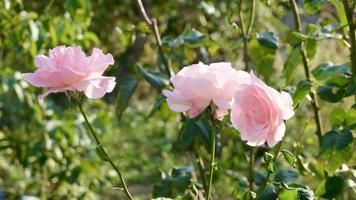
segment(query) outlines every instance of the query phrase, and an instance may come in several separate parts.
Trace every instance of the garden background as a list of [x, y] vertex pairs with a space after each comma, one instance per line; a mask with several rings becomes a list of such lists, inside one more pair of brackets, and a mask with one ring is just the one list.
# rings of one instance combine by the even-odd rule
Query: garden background
[[[221, 0], [211, 1], [189, 0], [149, 0], [143, 1], [147, 14], [158, 27], [161, 43], [157, 42], [153, 28], [144, 20], [137, 1], [129, 0], [60, 0], [0, 0], [0, 199], [29, 199], [33, 197], [40, 199], [126, 199], [119, 180], [112, 168], [97, 156], [96, 146], [87, 134], [83, 119], [72, 100], [63, 94], [52, 94], [43, 101], [37, 99], [42, 90], [32, 87], [22, 79], [22, 73], [35, 71], [34, 59], [37, 54], [48, 54], [48, 50], [58, 45], [80, 46], [89, 54], [94, 46], [114, 56], [115, 64], [106, 71], [106, 75], [117, 76], [117, 83], [115, 90], [99, 100], [86, 100], [84, 106], [91, 122], [99, 134], [106, 148], [123, 173], [131, 193], [138, 199], [161, 197], [176, 199], [194, 199], [203, 187], [202, 166], [209, 167], [210, 125], [200, 119], [181, 122], [181, 116], [169, 109], [160, 90], [169, 87], [169, 80], [165, 70], [167, 65], [176, 72], [183, 67], [199, 61], [206, 63], [222, 61], [231, 62], [236, 69], [252, 69], [264, 81], [275, 88], [292, 93], [296, 110], [295, 117], [288, 121], [280, 157], [271, 163], [265, 153], [275, 154], [264, 145], [256, 150], [253, 180], [256, 192], [264, 183], [269, 169], [273, 177], [262, 199], [301, 199], [300, 191], [292, 188], [303, 188], [306, 193], [312, 191], [314, 197], [306, 199], [356, 199], [356, 174], [355, 135], [356, 111], [354, 107], [355, 82], [352, 78], [351, 48], [350, 19], [356, 24], [355, 1], [348, 1], [351, 10], [346, 10], [342, 0], [312, 0], [296, 1], [301, 23], [301, 31], [297, 26], [291, 1], [285, 0], [261, 0], [253, 1]], [[212, 192], [214, 199], [243, 199], [249, 189], [248, 170], [250, 148], [239, 138], [239, 133], [228, 124], [229, 119], [223, 119], [224, 126], [218, 135], [217, 150], [217, 168]], [[320, 146], [309, 89], [318, 100], [323, 142]], [[310, 77], [306, 79], [302, 54], [304, 48], [309, 60]], [[251, 11], [255, 15], [249, 35], [240, 27], [249, 26]]]

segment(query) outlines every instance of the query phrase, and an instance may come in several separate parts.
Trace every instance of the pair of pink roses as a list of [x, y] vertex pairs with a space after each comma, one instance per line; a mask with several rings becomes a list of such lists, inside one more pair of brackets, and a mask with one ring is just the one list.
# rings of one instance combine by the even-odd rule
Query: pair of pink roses
[[[231, 63], [213, 63], [209, 66], [202, 63], [198, 63], [184, 68], [176, 75], [170, 78], [174, 86], [174, 91], [163, 90], [163, 93], [167, 98], [168, 103], [171, 109], [177, 112], [188, 112], [189, 117], [194, 118], [213, 102], [218, 107], [215, 114], [216, 118], [221, 119], [228, 114], [228, 110], [231, 109], [231, 120], [233, 125], [241, 134], [241, 139], [246, 140], [249, 145], [254, 146], [263, 145], [267, 140], [268, 146], [273, 146], [281, 140], [284, 135], [285, 129], [284, 121], [290, 118], [294, 115], [291, 96], [285, 92], [280, 93], [273, 88], [269, 87], [256, 77], [253, 73], [249, 74], [243, 71], [237, 71], [231, 67]], [[103, 97], [107, 93], [111, 92], [115, 86], [115, 77], [102, 76], [108, 66], [115, 63], [111, 54], [103, 54], [101, 50], [94, 48], [91, 56], [86, 56], [84, 52], [78, 47], [68, 47], [60, 46], [50, 50], [49, 57], [42, 55], [37, 56], [35, 62], [38, 68], [34, 73], [24, 73], [24, 79], [31, 84], [37, 87], [44, 87], [49, 89], [39, 97], [44, 97], [51, 93], [71, 91], [83, 91], [87, 97], [95, 99]]]
[[208, 66], [200, 62], [184, 68], [170, 79], [174, 87], [173, 91], [164, 90], [163, 93], [166, 97], [170, 108], [177, 112], [188, 112], [189, 118], [194, 118], [213, 102], [217, 108], [215, 115], [216, 119], [221, 119], [228, 114], [228, 109], [231, 109], [231, 121], [234, 127], [240, 132], [242, 140], [246, 141], [250, 146], [258, 146], [263, 144], [267, 141], [267, 145], [271, 147], [281, 141], [286, 129], [284, 121], [291, 118], [294, 114], [292, 105], [293, 103], [291, 96], [285, 92], [280, 92], [268, 86], [255, 76], [252, 72], [249, 75], [247, 72], [233, 69], [230, 63], [213, 63]]

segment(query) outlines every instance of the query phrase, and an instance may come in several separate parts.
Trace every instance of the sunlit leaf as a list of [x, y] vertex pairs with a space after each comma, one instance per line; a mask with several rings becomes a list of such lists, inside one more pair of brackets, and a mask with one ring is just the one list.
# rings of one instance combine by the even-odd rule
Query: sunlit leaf
[[301, 49], [300, 44], [296, 44], [293, 48], [288, 57], [286, 62], [284, 66], [284, 70], [283, 71], [286, 79], [286, 83], [288, 83], [290, 82], [294, 71], [298, 64], [299, 64], [301, 56]]

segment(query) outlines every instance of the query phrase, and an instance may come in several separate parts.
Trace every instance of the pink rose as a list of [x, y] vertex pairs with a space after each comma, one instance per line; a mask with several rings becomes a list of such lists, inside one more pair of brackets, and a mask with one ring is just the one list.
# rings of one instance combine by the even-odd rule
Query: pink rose
[[247, 141], [247, 144], [251, 146], [258, 146], [263, 144], [267, 141], [268, 146], [271, 147], [281, 141], [284, 135], [286, 127], [284, 121], [290, 119], [294, 114], [292, 104], [293, 104], [291, 96], [285, 92], [279, 92], [268, 86], [260, 80], [251, 72], [250, 79], [249, 81], [243, 84], [239, 85], [234, 96], [234, 100], [231, 113], [231, 120], [234, 127], [240, 132], [242, 140]]
[[107, 93], [111, 92], [116, 84], [115, 77], [102, 76], [102, 75], [108, 66], [113, 64], [114, 62], [113, 58], [111, 54], [103, 54], [100, 49], [94, 48], [91, 56], [86, 56], [80, 47], [72, 47], [58, 46], [51, 50], [48, 57], [44, 55], [38, 55], [36, 58], [35, 63], [38, 68], [34, 73], [27, 73], [23, 74], [25, 80], [34, 86], [48, 88], [46, 92], [39, 97], [43, 98], [51, 93], [70, 91], [83, 91], [88, 98], [97, 99], [102, 97]]
[[239, 81], [249, 78], [249, 74], [242, 71], [237, 71], [231, 67], [231, 63], [214, 63], [207, 65], [200, 62], [198, 64], [194, 64], [190, 66], [185, 67], [174, 76], [170, 77], [174, 87], [173, 91], [164, 90], [163, 93], [167, 98], [168, 105], [173, 111], [180, 112], [188, 112], [189, 118], [194, 118], [208, 107], [212, 100], [217, 107], [216, 114], [216, 118], [221, 119], [228, 113], [227, 111], [231, 106], [231, 102]]

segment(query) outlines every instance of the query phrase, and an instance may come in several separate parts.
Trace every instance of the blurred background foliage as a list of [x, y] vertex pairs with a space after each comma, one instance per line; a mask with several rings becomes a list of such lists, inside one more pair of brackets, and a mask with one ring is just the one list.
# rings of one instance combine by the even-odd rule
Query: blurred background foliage
[[[125, 199], [118, 178], [108, 165], [96, 157], [95, 146], [87, 135], [83, 121], [72, 101], [63, 94], [50, 95], [43, 103], [36, 98], [42, 91], [31, 86], [22, 80], [21, 73], [35, 70], [34, 59], [37, 54], [47, 54], [49, 49], [59, 45], [79, 45], [89, 54], [94, 46], [114, 55], [115, 63], [106, 74], [117, 76], [118, 84], [114, 92], [99, 100], [86, 100], [84, 105], [90, 119], [102, 138], [105, 146], [123, 172], [131, 191], [137, 199], [164, 197], [175, 199], [195, 199], [204, 186], [201, 174], [206, 174], [206, 169], [200, 167], [208, 166], [210, 146], [210, 127], [205, 113], [197, 119], [181, 121], [180, 115], [169, 110], [160, 92], [162, 88], [168, 87], [168, 78], [164, 72], [164, 63], [158, 55], [154, 35], [141, 17], [136, 1], [128, 0], [73, 0], [53, 1], [0, 0], [0, 199]], [[271, 170], [274, 178], [261, 199], [302, 199], [314, 199], [353, 199], [356, 195], [356, 179], [354, 146], [356, 111], [354, 107], [355, 82], [351, 78], [351, 70], [345, 13], [340, 0], [311, 0], [297, 1], [300, 6], [303, 34], [293, 32], [294, 24], [291, 9], [287, 1], [257, 0], [256, 19], [248, 45], [250, 60], [256, 73], [273, 87], [286, 90], [295, 96], [296, 115], [288, 124], [280, 158], [273, 163], [266, 155], [267, 147], [258, 147], [255, 163], [254, 184], [259, 188], [266, 180], [266, 169]], [[144, 4], [149, 15], [157, 19], [162, 39], [164, 55], [176, 73], [183, 66], [200, 61], [207, 63], [219, 61], [230, 61], [236, 69], [244, 69], [243, 58], [243, 38], [241, 34], [237, 0], [217, 0], [213, 1], [189, 0], [145, 0]], [[220, 123], [222, 128], [218, 140], [218, 168], [213, 191], [215, 199], [243, 199], [248, 189], [247, 173], [249, 148], [240, 139], [238, 134], [229, 124], [229, 118]], [[319, 96], [324, 134], [324, 141], [320, 148], [315, 133], [316, 129], [308, 99], [308, 89], [316, 90]], [[305, 42], [313, 77], [313, 82], [306, 81], [297, 48], [300, 41]], [[243, 1], [242, 13], [247, 18], [252, 1]]]

